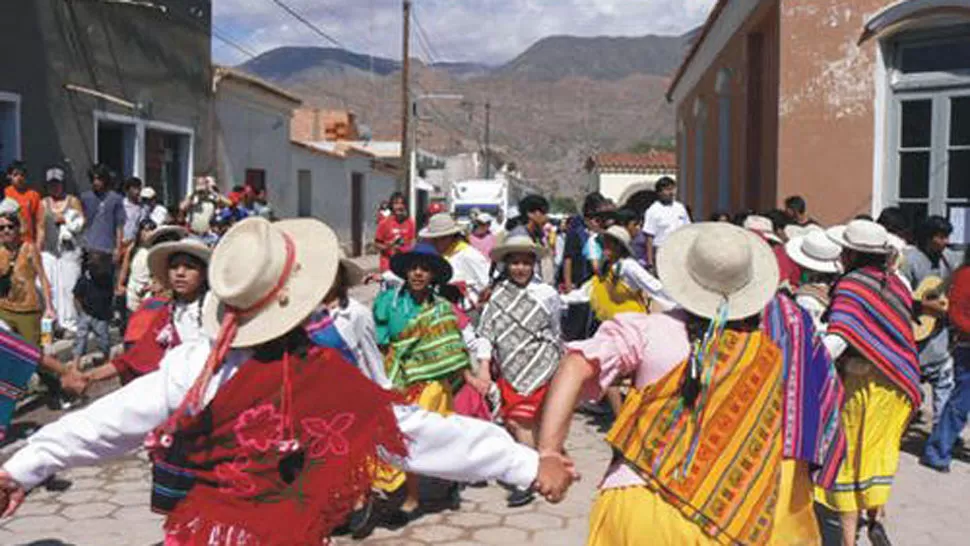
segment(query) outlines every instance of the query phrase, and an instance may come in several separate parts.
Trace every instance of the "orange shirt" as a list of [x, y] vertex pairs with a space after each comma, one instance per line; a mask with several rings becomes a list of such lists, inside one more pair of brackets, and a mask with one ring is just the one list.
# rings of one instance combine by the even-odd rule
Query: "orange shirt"
[[17, 190], [13, 185], [8, 185], [5, 190], [5, 196], [14, 200], [20, 205], [20, 214], [24, 237], [25, 241], [35, 242], [37, 230], [37, 221], [41, 203], [41, 197], [39, 193], [31, 189], [27, 189], [22, 192]]

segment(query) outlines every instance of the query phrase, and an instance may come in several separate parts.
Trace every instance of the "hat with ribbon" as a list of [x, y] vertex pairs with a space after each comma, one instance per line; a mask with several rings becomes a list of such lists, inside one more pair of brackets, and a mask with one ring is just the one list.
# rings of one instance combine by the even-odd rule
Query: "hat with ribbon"
[[161, 243], [152, 247], [147, 256], [148, 266], [151, 276], [159, 282], [165, 288], [169, 288], [168, 273], [172, 257], [178, 254], [184, 254], [194, 257], [207, 266], [211, 257], [211, 249], [202, 241], [192, 238], [186, 238], [178, 241]]
[[774, 223], [770, 218], [758, 215], [751, 215], [746, 218], [743, 224], [743, 228], [759, 234], [771, 243], [782, 243], [781, 239], [774, 231]]
[[528, 235], [520, 233], [516, 233], [510, 235], [500, 244], [493, 248], [490, 254], [491, 260], [497, 263], [503, 261], [508, 255], [518, 253], [528, 253], [533, 255], [538, 259], [544, 256], [546, 253], [545, 249], [539, 245]]
[[432, 239], [455, 235], [462, 233], [463, 229], [454, 219], [450, 214], [444, 213], [439, 213], [431, 217], [427, 226], [419, 232], [419, 237], [425, 239]]
[[785, 247], [786, 252], [791, 259], [802, 268], [823, 273], [838, 273], [840, 269], [840, 257], [843, 249], [828, 237], [824, 231], [811, 231], [806, 235], [799, 236], [789, 240]]
[[434, 283], [440, 285], [447, 284], [453, 274], [453, 270], [449, 262], [438, 253], [434, 246], [428, 243], [418, 243], [411, 251], [393, 256], [390, 263], [392, 272], [398, 277], [406, 281], [408, 272], [417, 264], [424, 264], [432, 271], [434, 278]]
[[829, 238], [842, 247], [863, 253], [872, 254], [890, 254], [894, 249], [890, 239], [889, 234], [885, 227], [875, 222], [867, 220], [853, 220], [848, 224], [829, 228], [826, 232]]
[[779, 281], [779, 271], [776, 258], [771, 248], [757, 233], [725, 223], [706, 222], [685, 226], [672, 233], [660, 249], [657, 260], [657, 271], [667, 293], [673, 300], [694, 315], [710, 319], [718, 317], [724, 311], [724, 320], [738, 320], [760, 313], [775, 294]]

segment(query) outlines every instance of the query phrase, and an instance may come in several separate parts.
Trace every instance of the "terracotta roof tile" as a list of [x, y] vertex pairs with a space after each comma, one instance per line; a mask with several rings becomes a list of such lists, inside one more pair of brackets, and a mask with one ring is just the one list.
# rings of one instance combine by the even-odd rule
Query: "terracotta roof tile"
[[664, 169], [675, 170], [677, 166], [676, 153], [669, 151], [652, 150], [646, 153], [604, 153], [592, 156], [587, 164], [589, 169], [595, 168], [604, 169], [628, 169], [632, 170], [653, 169]]

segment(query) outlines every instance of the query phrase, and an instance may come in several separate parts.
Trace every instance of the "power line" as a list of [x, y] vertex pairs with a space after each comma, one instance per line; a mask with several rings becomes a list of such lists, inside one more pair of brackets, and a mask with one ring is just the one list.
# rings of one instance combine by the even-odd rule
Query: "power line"
[[287, 4], [282, 0], [270, 0], [293, 17], [302, 23], [314, 32], [333, 44], [334, 45], [343, 49], [347, 49], [343, 44], [331, 36]]
[[428, 33], [425, 29], [416, 15], [416, 13], [412, 13], [412, 18], [415, 24], [419, 41], [423, 40], [429, 59], [432, 63], [443, 60], [443, 58], [439, 53], [437, 49], [433, 46]]
[[224, 33], [213, 24], [211, 29], [211, 33], [213, 37], [238, 51], [251, 60], [257, 56], [255, 53], [231, 39], [225, 37]]

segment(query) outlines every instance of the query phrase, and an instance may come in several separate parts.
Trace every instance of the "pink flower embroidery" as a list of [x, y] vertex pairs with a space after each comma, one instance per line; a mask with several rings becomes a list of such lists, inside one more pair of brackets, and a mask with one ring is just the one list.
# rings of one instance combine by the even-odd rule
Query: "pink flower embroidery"
[[256, 485], [253, 478], [244, 471], [251, 465], [249, 458], [244, 456], [240, 456], [230, 462], [220, 464], [215, 468], [216, 474], [220, 484], [220, 489], [229, 494], [241, 496], [252, 495], [256, 490]]
[[266, 452], [279, 442], [282, 437], [283, 418], [272, 404], [265, 404], [259, 407], [248, 409], [239, 415], [233, 429], [236, 435], [237, 440], [241, 446], [253, 449], [260, 452]]
[[345, 434], [355, 421], [355, 416], [350, 413], [343, 413], [335, 415], [331, 420], [313, 417], [302, 419], [301, 423], [304, 431], [310, 438], [308, 452], [310, 458], [317, 458], [330, 453], [341, 456], [347, 454], [349, 450], [349, 443], [345, 436]]

